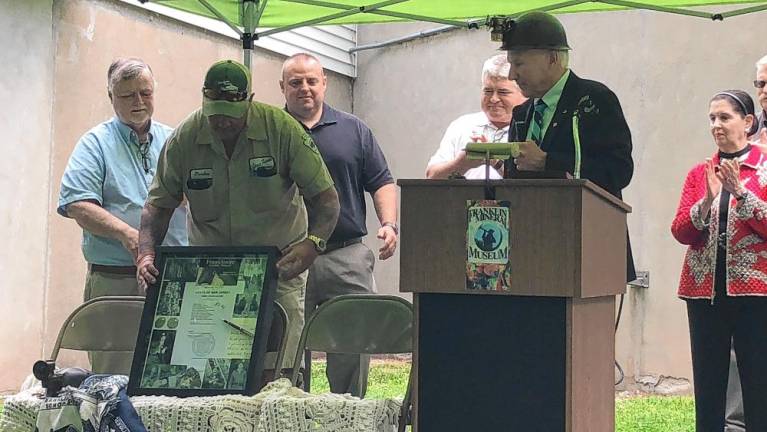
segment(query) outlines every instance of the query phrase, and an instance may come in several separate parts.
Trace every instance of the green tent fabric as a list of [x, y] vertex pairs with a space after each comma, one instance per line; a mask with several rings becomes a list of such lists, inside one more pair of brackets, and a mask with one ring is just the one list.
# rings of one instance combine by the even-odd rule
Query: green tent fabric
[[[546, 0], [258, 0], [260, 16], [254, 24], [262, 28], [298, 27], [304, 25], [335, 24], [354, 24], [417, 20], [455, 24], [494, 15], [514, 15], [534, 9], [548, 10], [557, 13], [613, 10], [626, 8], [649, 9], [695, 16], [710, 19], [719, 19], [767, 9], [767, 1], [709, 0], [605, 0], [601, 1], [565, 0], [556, 1]], [[136, 0], [143, 2], [149, 1], [200, 15], [218, 19], [224, 18], [235, 25], [243, 26], [242, 0]], [[720, 5], [723, 12], [703, 12], [692, 7]], [[222, 15], [217, 17], [204, 3], [218, 11]], [[369, 13], [359, 13], [363, 6]]]

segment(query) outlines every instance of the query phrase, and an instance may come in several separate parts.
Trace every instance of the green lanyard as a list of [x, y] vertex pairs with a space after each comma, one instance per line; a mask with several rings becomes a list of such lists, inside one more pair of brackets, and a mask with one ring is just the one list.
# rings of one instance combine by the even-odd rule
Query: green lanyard
[[572, 121], [572, 128], [574, 147], [574, 170], [573, 174], [574, 178], [578, 179], [580, 178], [581, 162], [581, 148], [579, 134], [579, 112], [577, 109], [573, 112]]

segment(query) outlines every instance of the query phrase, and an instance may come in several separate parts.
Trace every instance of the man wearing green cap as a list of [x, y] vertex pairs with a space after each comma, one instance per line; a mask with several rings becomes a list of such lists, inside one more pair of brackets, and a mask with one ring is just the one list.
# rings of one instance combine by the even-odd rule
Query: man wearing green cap
[[[519, 171], [562, 171], [571, 173], [577, 178], [588, 179], [620, 199], [621, 192], [629, 183], [633, 174], [632, 145], [631, 134], [616, 95], [602, 83], [577, 77], [568, 67], [570, 49], [563, 26], [554, 16], [543, 12], [530, 12], [509, 23], [504, 32], [502, 50], [506, 50], [510, 65], [509, 79], [515, 80], [529, 101], [514, 108], [508, 140], [520, 143], [520, 155], [514, 159], [506, 162], [506, 177], [512, 177]], [[627, 252], [627, 280], [632, 282], [636, 277], [630, 246]]]
[[137, 265], [137, 279], [142, 287], [155, 283], [158, 272], [154, 265], [155, 248], [163, 238], [170, 213], [186, 198], [190, 207], [189, 241], [191, 245], [275, 245], [284, 252], [277, 264], [279, 278], [277, 300], [287, 311], [290, 325], [284, 366], [291, 367], [303, 322], [306, 270], [323, 249], [336, 223], [339, 210], [338, 198], [331, 178], [316, 146], [300, 125], [285, 111], [252, 100], [250, 73], [242, 64], [228, 60], [215, 63], [207, 72], [202, 92], [203, 106], [181, 123], [167, 141], [159, 160], [158, 169], [142, 214]]

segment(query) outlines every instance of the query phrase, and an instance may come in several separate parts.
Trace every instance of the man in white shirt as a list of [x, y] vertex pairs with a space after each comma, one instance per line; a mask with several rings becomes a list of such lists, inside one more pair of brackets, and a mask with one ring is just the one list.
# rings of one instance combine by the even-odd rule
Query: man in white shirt
[[[470, 142], [507, 142], [509, 125], [511, 120], [512, 109], [526, 100], [515, 81], [508, 79], [509, 67], [505, 54], [498, 54], [485, 61], [482, 73], [482, 88], [481, 107], [482, 111], [461, 116], [449, 125], [436, 152], [429, 161], [426, 172], [427, 178], [433, 179], [446, 178], [452, 174], [457, 173], [468, 179], [484, 179], [486, 170], [482, 160], [470, 160], [466, 158], [465, 145]], [[489, 178], [494, 179], [502, 179], [502, 173], [498, 169], [503, 167], [499, 163], [497, 169], [494, 165], [489, 171]]]

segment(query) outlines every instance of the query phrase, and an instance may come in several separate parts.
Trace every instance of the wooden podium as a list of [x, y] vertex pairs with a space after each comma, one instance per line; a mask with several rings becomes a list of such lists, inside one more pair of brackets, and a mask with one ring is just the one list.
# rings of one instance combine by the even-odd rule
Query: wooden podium
[[505, 292], [466, 290], [466, 262], [467, 200], [485, 199], [485, 182], [458, 180], [400, 180], [401, 208], [400, 291], [413, 293], [415, 321], [413, 425], [416, 432], [478, 431], [603, 432], [614, 431], [614, 333], [615, 295], [625, 293], [626, 259], [626, 215], [631, 207], [586, 180], [500, 180], [488, 182], [495, 192], [495, 199], [510, 202], [510, 239], [511, 291]]

